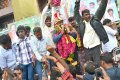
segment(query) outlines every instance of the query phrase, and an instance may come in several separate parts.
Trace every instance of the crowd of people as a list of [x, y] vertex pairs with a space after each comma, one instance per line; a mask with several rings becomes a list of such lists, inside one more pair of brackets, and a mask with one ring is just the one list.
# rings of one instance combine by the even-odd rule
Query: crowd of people
[[[68, 24], [64, 23], [64, 20], [59, 12], [59, 10], [60, 0], [52, 0], [55, 1], [49, 0], [43, 11], [41, 15], [41, 19], [40, 26], [35, 26], [32, 32], [30, 26], [18, 25], [16, 32], [17, 37], [18, 35], [18, 40], [14, 42], [13, 43], [9, 35], [10, 34], [4, 34], [0, 36], [0, 69], [1, 67], [0, 73], [1, 79], [6, 80], [120, 80], [120, 70], [119, 65], [120, 57], [119, 52], [120, 54], [120, 50], [116, 36], [120, 35], [117, 29], [119, 26], [115, 23], [108, 19], [103, 20], [103, 23], [101, 23], [101, 20], [104, 15], [106, 9], [107, 3], [108, 0], [101, 0], [101, 3], [98, 8], [95, 14], [91, 16], [90, 11], [86, 9], [82, 11], [82, 17], [79, 12], [80, 4], [80, 0], [76, 0], [75, 5], [74, 12], [74, 16], [68, 18]], [[47, 11], [49, 8], [54, 9], [50, 7], [58, 8], [54, 14], [54, 18], [52, 19], [53, 15], [48, 15]]]

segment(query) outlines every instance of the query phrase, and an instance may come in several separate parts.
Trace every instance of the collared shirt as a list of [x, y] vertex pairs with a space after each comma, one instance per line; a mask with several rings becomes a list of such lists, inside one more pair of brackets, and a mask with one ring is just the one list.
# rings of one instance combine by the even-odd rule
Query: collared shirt
[[16, 43], [15, 51], [16, 50], [17, 63], [20, 63], [26, 65], [32, 62], [32, 56], [33, 52], [30, 45], [30, 41], [26, 36], [25, 39], [21, 39], [17, 42], [19, 43]]
[[117, 48], [117, 39], [115, 35], [117, 32], [117, 30], [114, 30], [108, 26], [104, 26], [105, 30], [107, 33], [109, 40], [107, 43], [102, 45], [103, 52], [111, 52], [116, 46]]
[[41, 61], [41, 59], [42, 59], [44, 55], [49, 55], [50, 54], [47, 50], [47, 45], [49, 45], [49, 43], [50, 43], [48, 38], [46, 37], [44, 37], [40, 40], [38, 40], [35, 36], [31, 41], [31, 45], [32, 49], [36, 56], [37, 60]]
[[14, 48], [10, 49], [7, 50], [2, 47], [0, 47], [0, 65], [1, 69], [9, 68], [9, 69], [13, 70], [16, 66], [17, 65], [16, 62], [16, 58], [15, 53], [13, 49]]
[[100, 45], [100, 40], [98, 36], [90, 24], [90, 22], [86, 22], [85, 20], [85, 24], [86, 26], [85, 31], [83, 39], [83, 43], [85, 48], [92, 48], [98, 45]]
[[[54, 20], [52, 16], [52, 19], [51, 24], [52, 22], [51, 27], [47, 27], [45, 23], [45, 21], [47, 17], [48, 6], [45, 6], [45, 7], [42, 12], [41, 17], [40, 26], [43, 32], [42, 32], [44, 36], [48, 37], [50, 40], [50, 45], [55, 48], [55, 45], [53, 41], [52, 34], [52, 33], [54, 29]], [[55, 8], [52, 8], [52, 12], [54, 9]], [[54, 13], [54, 12], [53, 11], [53, 13]]]

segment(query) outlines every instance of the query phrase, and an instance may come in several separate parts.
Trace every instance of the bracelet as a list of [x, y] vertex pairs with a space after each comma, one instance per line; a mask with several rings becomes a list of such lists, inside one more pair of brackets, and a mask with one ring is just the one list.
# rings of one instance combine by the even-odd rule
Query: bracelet
[[55, 62], [55, 63], [59, 62], [58, 58]]

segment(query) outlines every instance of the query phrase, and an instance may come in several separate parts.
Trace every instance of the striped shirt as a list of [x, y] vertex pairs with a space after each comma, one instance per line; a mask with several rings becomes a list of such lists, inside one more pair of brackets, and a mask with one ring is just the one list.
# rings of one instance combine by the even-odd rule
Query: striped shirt
[[15, 47], [16, 53], [17, 63], [26, 65], [32, 62], [32, 56], [33, 52], [30, 45], [30, 41], [26, 36], [24, 39], [20, 39], [18, 42], [18, 44], [17, 42]]

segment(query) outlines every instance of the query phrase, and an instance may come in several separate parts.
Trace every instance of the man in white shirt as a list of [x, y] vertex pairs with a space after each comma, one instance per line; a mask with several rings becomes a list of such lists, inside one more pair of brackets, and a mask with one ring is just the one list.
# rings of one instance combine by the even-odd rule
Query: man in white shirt
[[107, 33], [109, 40], [107, 43], [102, 45], [102, 48], [103, 52], [112, 52], [112, 51], [116, 46], [117, 48], [117, 40], [115, 35], [117, 34], [117, 29], [116, 25], [113, 29], [112, 24], [112, 23], [110, 19], [105, 19], [103, 22], [104, 27]]
[[50, 43], [48, 38], [43, 35], [42, 36], [42, 31], [40, 27], [35, 27], [33, 30], [35, 36], [36, 37], [32, 38], [31, 43], [32, 49], [35, 54], [37, 60], [36, 61], [35, 66], [36, 72], [37, 72], [39, 76], [39, 80], [42, 80], [42, 63], [46, 62], [45, 56], [48, 55], [50, 55], [48, 48], [47, 50], [48, 47], [48, 45], [51, 50], [52, 48], [52, 52], [51, 55], [58, 59], [66, 68], [68, 68], [66, 63], [65, 63], [63, 59], [61, 59], [61, 58], [55, 51], [53, 47], [51, 47]]
[[[55, 45], [52, 39], [52, 33], [54, 29], [54, 24], [53, 26], [54, 22], [52, 21], [51, 20], [51, 15], [48, 15], [47, 11], [48, 13], [48, 9], [51, 3], [51, 0], [48, 0], [48, 3], [47, 4], [43, 10], [41, 16], [40, 26], [43, 32], [42, 32], [44, 36], [48, 37], [50, 39], [50, 43], [52, 47], [55, 47]], [[50, 14], [50, 13], [49, 12], [49, 14]], [[51, 23], [52, 23], [52, 24], [51, 25]]]
[[35, 62], [35, 69], [39, 77], [39, 80], [42, 80], [42, 64], [46, 62], [45, 58], [44, 60], [45, 55], [49, 55], [50, 54], [47, 50], [47, 46], [48, 46], [50, 42], [49, 43], [49, 38], [48, 38], [44, 36], [43, 37], [42, 31], [40, 27], [35, 27], [33, 30], [35, 37], [33, 37], [31, 41], [31, 45], [32, 49], [35, 54], [37, 60]]
[[108, 42], [109, 40], [106, 32], [103, 27], [102, 23], [100, 22], [105, 12], [105, 10], [107, 6], [107, 1], [109, 0], [102, 0], [100, 5], [99, 6], [99, 7], [95, 13], [95, 15], [91, 17], [90, 15], [90, 11], [87, 9], [83, 10], [82, 13], [82, 17], [79, 13], [79, 8], [81, 0], [76, 0], [74, 12], [74, 16], [76, 20], [76, 21], [79, 25], [78, 29], [77, 27], [76, 29], [80, 36], [83, 44], [85, 55], [85, 61], [89, 61], [90, 60], [97, 64], [99, 64], [100, 58], [100, 54], [101, 42], [100, 44], [101, 40], [104, 44]]

